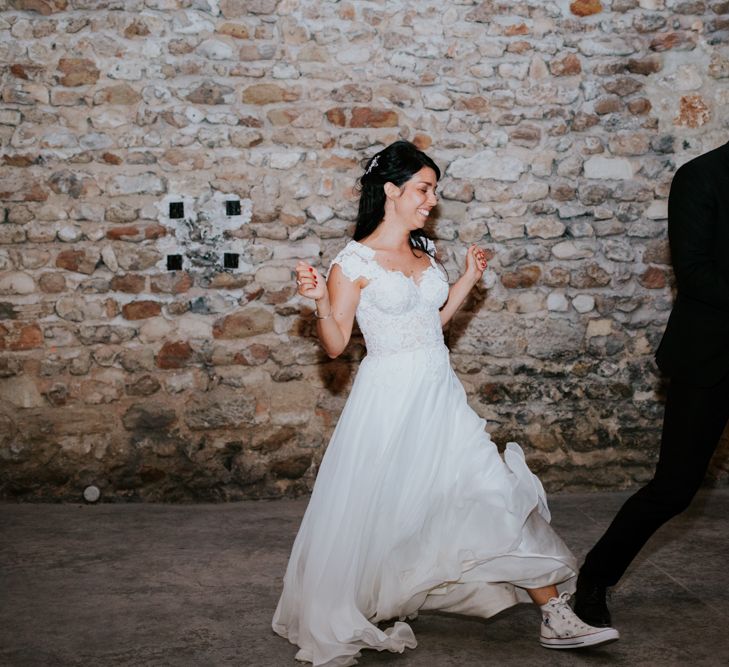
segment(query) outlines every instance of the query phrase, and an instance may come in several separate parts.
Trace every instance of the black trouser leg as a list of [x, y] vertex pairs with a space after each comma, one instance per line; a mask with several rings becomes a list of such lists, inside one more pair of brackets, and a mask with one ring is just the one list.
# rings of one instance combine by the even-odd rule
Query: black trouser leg
[[599, 585], [612, 586], [616, 584], [639, 551], [658, 528], [671, 518], [686, 509], [703, 481], [706, 471], [729, 417], [729, 376], [713, 387], [697, 387], [674, 379], [670, 383], [666, 402], [660, 453], [654, 478], [626, 501], [603, 536], [588, 554], [581, 570], [583, 576]]

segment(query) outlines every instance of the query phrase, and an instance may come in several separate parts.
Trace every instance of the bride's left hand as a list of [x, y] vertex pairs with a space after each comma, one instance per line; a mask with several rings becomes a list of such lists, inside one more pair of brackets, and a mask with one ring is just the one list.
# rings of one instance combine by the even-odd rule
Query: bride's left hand
[[487, 259], [485, 251], [475, 244], [469, 247], [466, 256], [466, 268], [465, 273], [473, 282], [475, 284], [480, 280], [487, 266]]

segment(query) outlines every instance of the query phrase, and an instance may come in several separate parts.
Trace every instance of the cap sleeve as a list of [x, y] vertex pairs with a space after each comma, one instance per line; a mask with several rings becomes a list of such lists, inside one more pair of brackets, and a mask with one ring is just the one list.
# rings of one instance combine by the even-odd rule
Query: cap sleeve
[[373, 276], [372, 258], [367, 251], [371, 249], [352, 241], [340, 251], [331, 263], [327, 276], [331, 273], [332, 268], [335, 264], [339, 265], [344, 274], [350, 281], [354, 281], [360, 278], [371, 279]]

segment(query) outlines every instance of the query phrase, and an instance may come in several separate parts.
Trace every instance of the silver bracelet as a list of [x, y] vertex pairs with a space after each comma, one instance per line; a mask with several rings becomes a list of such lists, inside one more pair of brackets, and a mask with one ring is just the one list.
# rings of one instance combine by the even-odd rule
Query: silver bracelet
[[316, 319], [321, 320], [325, 320], [331, 317], [332, 316], [332, 312], [330, 310], [330, 313], [324, 316], [319, 315], [318, 311], [316, 309], [313, 314]]

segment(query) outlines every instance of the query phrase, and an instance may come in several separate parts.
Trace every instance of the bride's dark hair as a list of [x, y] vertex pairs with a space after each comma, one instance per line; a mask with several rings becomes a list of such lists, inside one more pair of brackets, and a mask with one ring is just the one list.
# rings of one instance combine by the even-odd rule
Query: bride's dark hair
[[[384, 190], [385, 183], [390, 182], [399, 187], [424, 167], [429, 167], [436, 173], [436, 179], [440, 179], [441, 171], [432, 159], [410, 142], [401, 140], [393, 143], [374, 155], [367, 161], [364, 174], [359, 180], [360, 197], [356, 225], [353, 238], [358, 241], [370, 235], [379, 225], [384, 217], [386, 196]], [[410, 231], [410, 246], [431, 255], [427, 249], [427, 234], [422, 230]]]

